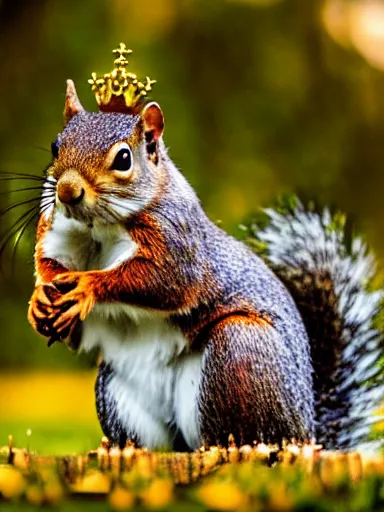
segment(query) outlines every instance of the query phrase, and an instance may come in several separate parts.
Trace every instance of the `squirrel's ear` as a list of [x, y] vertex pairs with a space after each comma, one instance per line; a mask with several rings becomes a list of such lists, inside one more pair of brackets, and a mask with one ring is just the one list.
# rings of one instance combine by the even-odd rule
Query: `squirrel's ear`
[[164, 119], [163, 114], [159, 106], [156, 102], [151, 102], [146, 105], [143, 109], [141, 115], [143, 123], [145, 138], [147, 145], [155, 145], [157, 141], [162, 135], [164, 128]]
[[80, 102], [79, 98], [78, 98], [74, 83], [72, 80], [67, 80], [66, 101], [65, 100], [64, 117], [65, 123], [68, 123], [73, 116], [82, 111], [84, 111], [84, 109]]

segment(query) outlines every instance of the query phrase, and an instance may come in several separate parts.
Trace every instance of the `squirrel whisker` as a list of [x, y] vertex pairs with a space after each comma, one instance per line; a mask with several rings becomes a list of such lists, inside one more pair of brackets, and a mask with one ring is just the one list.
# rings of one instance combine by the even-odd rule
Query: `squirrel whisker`
[[37, 216], [39, 209], [37, 205], [35, 205], [27, 211], [22, 214], [1, 236], [0, 243], [0, 268], [2, 271], [1, 259], [2, 261], [2, 256], [8, 244], [13, 237], [17, 235], [19, 231], [23, 229], [26, 224], [28, 225], [32, 220], [34, 218]]
[[16, 259], [17, 249], [22, 238], [31, 222], [35, 219], [37, 215], [37, 211], [33, 208], [32, 213], [30, 209], [30, 215], [28, 216], [23, 224], [15, 234], [11, 260], [11, 275], [15, 275], [14, 274]]
[[51, 151], [49, 149], [42, 146], [36, 145], [32, 145], [33, 148], [46, 152], [50, 154], [51, 154]]
[[96, 187], [96, 192], [101, 196], [109, 200], [114, 198], [117, 199], [123, 199], [128, 200], [131, 202], [142, 203], [142, 200], [136, 197], [131, 195], [127, 197], [127, 191], [116, 187], [110, 186], [112, 187]]
[[51, 206], [55, 204], [55, 199], [56, 195], [54, 194], [55, 195], [46, 196], [42, 198], [42, 201], [40, 205], [40, 211], [44, 211]]
[[16, 173], [0, 172], [0, 180], [4, 180], [6, 181], [10, 180], [23, 179], [30, 179], [36, 181], [44, 182], [47, 178], [44, 176], [40, 176], [32, 175], [25, 173]]
[[40, 190], [40, 191], [44, 190], [43, 186], [38, 186], [34, 187], [29, 187], [11, 190], [5, 191], [6, 192], [1, 192], [0, 195], [6, 195], [15, 193], [19, 192], [23, 192], [35, 190]]
[[105, 214], [106, 213], [111, 216], [112, 220], [116, 221], [117, 222], [121, 222], [123, 219], [120, 215], [111, 208], [110, 207], [110, 201], [105, 198], [101, 197], [100, 197], [98, 201], [99, 205], [98, 211], [97, 213], [101, 215], [99, 216], [104, 216]]
[[[118, 208], [122, 209], [122, 205], [121, 202], [115, 201], [111, 198], [101, 197], [99, 202], [104, 205], [104, 208], [108, 208], [109, 212], [109, 213], [114, 214], [116, 219], [119, 219], [119, 221], [123, 220], [124, 217], [113, 209], [113, 206], [120, 207]], [[127, 215], [134, 213], [136, 210], [129, 207], [129, 205], [124, 205], [124, 209], [126, 210]]]
[[142, 200], [134, 197], [128, 197], [124, 195], [119, 196], [115, 194], [111, 194], [107, 196], [102, 196], [103, 198], [111, 204], [113, 204], [121, 206], [122, 202], [122, 200], [130, 203], [142, 204], [143, 202]]
[[56, 191], [48, 191], [48, 193], [46, 193], [42, 194], [42, 198], [41, 196], [42, 201], [45, 200], [54, 200], [56, 196]]
[[37, 214], [39, 210], [38, 205], [36, 205], [31, 208], [25, 212], [15, 221], [14, 221], [12, 225], [1, 234], [0, 243], [0, 256], [1, 254], [1, 249], [3, 245], [4, 238], [14, 230], [15, 230], [16, 233], [17, 231], [22, 225], [23, 220], [30, 214], [34, 212]]
[[1, 210], [0, 211], [0, 216], [1, 216], [14, 209], [20, 206], [40, 201], [42, 199], [39, 197], [35, 198], [37, 197], [9, 205]]
[[40, 208], [40, 213], [44, 213], [45, 212], [55, 204], [55, 200], [52, 198], [48, 198], [42, 202], [41, 201]]

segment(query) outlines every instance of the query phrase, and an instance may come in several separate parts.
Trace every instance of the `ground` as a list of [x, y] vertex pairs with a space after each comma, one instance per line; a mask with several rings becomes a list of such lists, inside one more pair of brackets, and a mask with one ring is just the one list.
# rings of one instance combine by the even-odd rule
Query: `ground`
[[112, 510], [163, 510], [168, 512], [247, 511], [294, 511], [333, 512], [347, 509], [352, 512], [384, 510], [384, 458], [380, 454], [371, 459], [363, 459], [356, 453], [346, 454], [321, 451], [314, 446], [301, 449], [295, 445], [287, 445], [285, 451], [276, 452], [276, 447], [269, 448], [264, 445], [238, 448], [233, 443], [228, 449], [215, 447], [190, 454], [167, 453], [163, 454], [147, 452], [128, 446], [124, 452], [108, 451], [107, 446], [87, 455], [88, 451], [99, 445], [101, 436], [93, 402], [94, 371], [76, 374], [32, 374], [4, 375], [0, 377], [0, 408], [2, 415], [0, 426], [0, 445], [7, 445], [9, 433], [13, 435], [15, 445], [24, 449], [14, 453], [15, 468], [7, 464], [9, 448], [0, 449], [0, 512], [35, 512], [43, 502], [52, 510], [94, 512]]

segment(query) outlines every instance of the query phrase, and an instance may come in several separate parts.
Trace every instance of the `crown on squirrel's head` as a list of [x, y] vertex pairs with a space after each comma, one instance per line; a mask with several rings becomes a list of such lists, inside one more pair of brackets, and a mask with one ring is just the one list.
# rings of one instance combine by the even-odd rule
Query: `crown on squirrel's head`
[[97, 77], [97, 73], [92, 73], [92, 77], [88, 82], [94, 91], [99, 108], [99, 110], [107, 112], [134, 113], [138, 111], [148, 93], [156, 81], [146, 77], [145, 81], [139, 80], [135, 74], [127, 71], [126, 67], [128, 63], [126, 56], [132, 53], [132, 50], [128, 49], [124, 43], [120, 43], [120, 47], [112, 51], [117, 57], [114, 61], [114, 69], [102, 77]]

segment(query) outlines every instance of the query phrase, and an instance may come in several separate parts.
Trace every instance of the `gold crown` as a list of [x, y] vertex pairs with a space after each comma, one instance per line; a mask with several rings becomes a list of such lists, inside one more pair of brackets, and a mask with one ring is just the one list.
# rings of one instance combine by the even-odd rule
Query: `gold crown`
[[137, 111], [147, 94], [152, 89], [152, 85], [157, 82], [146, 76], [146, 81], [140, 81], [135, 74], [127, 71], [126, 67], [128, 63], [126, 56], [132, 53], [132, 50], [128, 49], [124, 43], [120, 43], [119, 48], [113, 50], [113, 53], [118, 56], [114, 61], [115, 68], [111, 72], [106, 74], [102, 77], [97, 77], [97, 73], [92, 73], [92, 77], [88, 82], [91, 86], [95, 94], [99, 109], [103, 111], [131, 113]]

